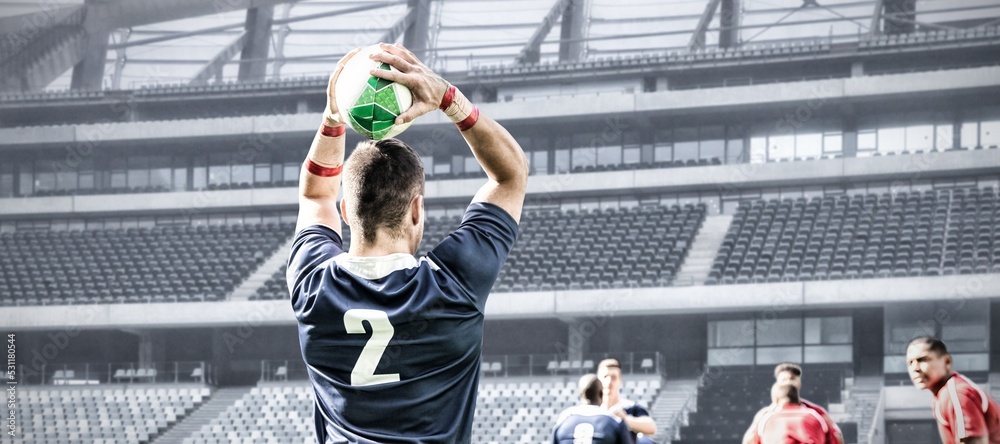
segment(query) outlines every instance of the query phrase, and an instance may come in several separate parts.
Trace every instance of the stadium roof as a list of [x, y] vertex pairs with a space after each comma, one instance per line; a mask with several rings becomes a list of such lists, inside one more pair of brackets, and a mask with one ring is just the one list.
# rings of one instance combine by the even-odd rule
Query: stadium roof
[[[0, 0], [0, 31], [9, 41], [29, 19], [60, 17], [86, 7], [119, 11], [130, 7], [131, 21], [104, 17], [109, 43], [100, 87], [131, 90], [146, 85], [237, 80], [248, 19], [246, 5], [273, 5], [265, 58], [243, 59], [266, 62], [264, 79], [271, 80], [328, 75], [331, 65], [351, 48], [384, 40], [403, 40], [403, 29], [415, 23], [409, 7], [421, 0], [343, 1], [319, 0], [266, 0], [214, 2], [218, 9], [187, 14], [183, 4], [192, 0], [99, 0], [83, 5], [83, 0], [61, 0], [42, 2]], [[894, 0], [589, 0], [580, 36], [564, 40], [582, 43], [582, 58], [659, 53], [720, 45], [721, 2], [737, 9], [736, 44], [814, 39], [826, 39], [832, 42], [860, 40], [871, 33], [875, 8], [886, 8], [886, 14], [923, 30], [1000, 24], [1000, 4], [992, 0], [902, 0], [894, 3], [915, 3], [915, 14], [893, 13], [885, 4]], [[485, 0], [428, 0], [426, 61], [441, 72], [465, 71], [478, 66], [514, 63], [549, 15], [551, 31], [546, 33], [538, 50], [541, 63], [559, 60], [561, 14], [549, 14], [566, 0], [512, 0], [501, 2]], [[68, 68], [44, 87], [49, 90], [64, 90], [71, 86], [73, 70]], [[695, 29], [705, 30], [702, 42], [695, 46]], [[92, 31], [92, 14], [87, 16], [88, 32]], [[211, 69], [214, 58], [221, 71]]]

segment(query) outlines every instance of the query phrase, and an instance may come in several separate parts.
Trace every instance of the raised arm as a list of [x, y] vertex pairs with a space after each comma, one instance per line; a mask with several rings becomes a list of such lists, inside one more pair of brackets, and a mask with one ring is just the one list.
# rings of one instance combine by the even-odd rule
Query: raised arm
[[400, 71], [374, 70], [373, 75], [402, 84], [410, 89], [414, 98], [412, 106], [395, 120], [397, 124], [409, 122], [423, 114], [441, 108], [457, 124], [474, 155], [489, 177], [488, 181], [476, 194], [472, 202], [489, 202], [502, 208], [512, 216], [515, 221], [519, 221], [526, 192], [528, 169], [526, 156], [516, 140], [500, 125], [492, 119], [482, 114], [458, 90], [419, 61], [413, 53], [400, 45], [381, 44], [381, 48], [387, 52], [373, 54], [373, 59], [390, 64]]
[[344, 163], [345, 149], [345, 119], [338, 110], [334, 94], [336, 81], [346, 62], [358, 52], [360, 47], [345, 55], [339, 62], [329, 81], [327, 93], [328, 99], [321, 126], [317, 131], [300, 173], [299, 186], [299, 210], [295, 232], [297, 233], [303, 229], [312, 225], [326, 225], [342, 236], [341, 222], [336, 202], [341, 186], [341, 178], [340, 171]]

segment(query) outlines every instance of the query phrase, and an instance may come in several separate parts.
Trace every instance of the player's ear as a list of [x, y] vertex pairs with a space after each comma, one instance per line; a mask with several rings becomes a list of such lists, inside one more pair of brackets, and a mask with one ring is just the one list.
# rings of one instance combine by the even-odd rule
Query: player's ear
[[950, 371], [951, 370], [952, 362], [952, 358], [949, 354], [945, 354], [944, 357], [944, 362], [946, 369]]
[[345, 198], [340, 200], [340, 210], [341, 216], [343, 220], [346, 225], [350, 226], [350, 223], [348, 219], [347, 206], [347, 199]]
[[420, 224], [424, 219], [424, 208], [423, 195], [417, 194], [411, 199], [410, 206], [410, 222], [415, 226]]

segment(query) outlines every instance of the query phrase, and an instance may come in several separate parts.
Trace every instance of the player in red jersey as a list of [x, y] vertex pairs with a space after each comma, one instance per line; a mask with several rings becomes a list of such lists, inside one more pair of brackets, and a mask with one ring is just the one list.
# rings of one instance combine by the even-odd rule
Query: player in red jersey
[[[799, 404], [814, 411], [825, 422], [827, 433], [826, 440], [822, 442], [829, 444], [843, 444], [844, 442], [842, 434], [839, 428], [833, 420], [823, 408], [818, 405], [804, 399], [799, 398]], [[776, 383], [789, 384], [794, 386], [797, 393], [801, 391], [802, 381], [801, 379], [802, 371], [801, 367], [793, 363], [786, 362], [776, 365], [774, 372]], [[775, 409], [775, 403], [765, 407], [758, 412], [743, 438], [743, 443], [747, 444], [751, 443], [755, 434], [759, 421], [766, 413]]]
[[828, 428], [824, 419], [814, 410], [803, 405], [799, 401], [797, 388], [791, 383], [775, 383], [772, 387], [771, 393], [774, 407], [759, 417], [750, 442], [754, 444], [823, 444], [827, 441]]
[[917, 388], [931, 391], [934, 397], [932, 406], [943, 444], [973, 443], [980, 444], [1000, 444], [1000, 406], [973, 382], [951, 369], [952, 360], [944, 343], [939, 339], [927, 336], [922, 336], [912, 339], [907, 347], [906, 361], [910, 378]]

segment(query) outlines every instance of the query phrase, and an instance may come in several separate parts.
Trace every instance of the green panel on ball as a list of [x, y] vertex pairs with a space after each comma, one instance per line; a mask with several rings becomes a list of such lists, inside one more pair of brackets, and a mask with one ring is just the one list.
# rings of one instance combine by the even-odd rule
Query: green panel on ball
[[[369, 138], [373, 138], [372, 132], [363, 125], [356, 119], [354, 115], [348, 114], [350, 121], [352, 127], [361, 135]], [[367, 127], [370, 128], [370, 122]]]
[[387, 121], [392, 122], [398, 114], [393, 113], [378, 104], [374, 105], [373, 119], [377, 121]]
[[375, 103], [381, 106], [396, 115], [400, 114], [399, 106], [397, 101], [396, 94], [393, 88], [385, 88], [375, 93]]

